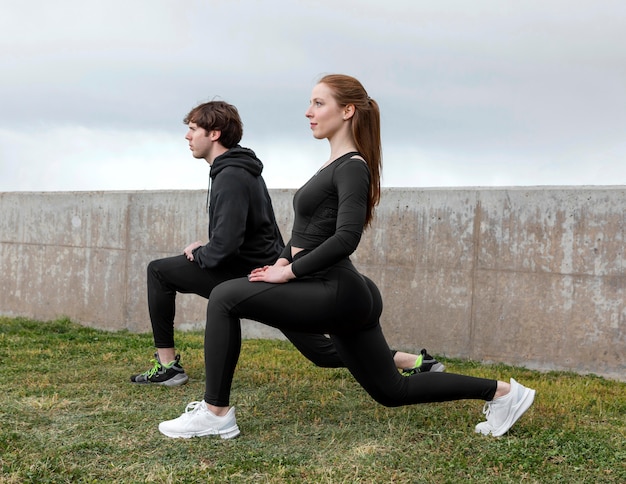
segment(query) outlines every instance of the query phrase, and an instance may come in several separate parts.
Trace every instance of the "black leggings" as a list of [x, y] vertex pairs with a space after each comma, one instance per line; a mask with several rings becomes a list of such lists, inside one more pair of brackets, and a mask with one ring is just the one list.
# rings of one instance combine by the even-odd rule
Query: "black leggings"
[[158, 348], [174, 348], [174, 326], [176, 293], [191, 293], [199, 295], [207, 299], [215, 287], [225, 281], [246, 275], [248, 270], [228, 268], [203, 269], [195, 262], [189, 261], [185, 255], [180, 255], [151, 261], [147, 268], [147, 286], [148, 304], [155, 345]]
[[427, 372], [405, 377], [398, 372], [379, 324], [379, 317], [382, 311], [382, 301], [375, 285], [358, 273], [350, 261], [346, 259], [330, 268], [314, 275], [295, 279], [285, 284], [250, 282], [245, 278], [234, 279], [221, 284], [214, 290], [208, 304], [205, 337], [205, 365], [206, 377], [205, 402], [218, 406], [228, 406], [232, 381], [241, 346], [240, 318], [253, 319], [277, 328], [284, 332], [296, 332], [321, 334], [328, 333], [341, 360], [364, 389], [378, 402], [386, 406], [393, 406], [464, 399], [492, 400], [498, 383], [494, 380], [445, 373]]
[[[304, 333], [282, 330], [282, 332], [287, 338], [299, 351], [304, 356], [311, 362], [319, 367], [326, 368], [342, 368], [346, 366], [341, 359], [330, 337], [324, 334]], [[394, 357], [398, 350], [391, 349], [391, 356]]]
[[[207, 299], [215, 287], [224, 281], [244, 276], [249, 272], [249, 268], [222, 267], [211, 269], [201, 269], [197, 263], [190, 261], [183, 255], [154, 260], [148, 264], [147, 271], [147, 283], [149, 312], [152, 326], [155, 348], [175, 348], [174, 333], [175, 305], [176, 293], [191, 293], [199, 295]], [[284, 331], [285, 335], [304, 356], [318, 366], [331, 368], [344, 367], [343, 363], [330, 339], [322, 334], [316, 334]]]

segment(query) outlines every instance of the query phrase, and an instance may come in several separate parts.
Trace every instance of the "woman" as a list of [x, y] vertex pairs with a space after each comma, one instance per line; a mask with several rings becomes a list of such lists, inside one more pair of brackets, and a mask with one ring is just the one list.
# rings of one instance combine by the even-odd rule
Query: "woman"
[[314, 88], [306, 115], [315, 138], [329, 140], [331, 155], [319, 170], [294, 196], [295, 217], [290, 241], [275, 264], [253, 270], [249, 276], [220, 284], [213, 292], [208, 305], [205, 344], [206, 389], [203, 401], [190, 403], [181, 417], [159, 424], [159, 431], [170, 437], [190, 438], [194, 436], [219, 435], [225, 439], [236, 437], [240, 432], [235, 419], [234, 407], [229, 408], [230, 389], [241, 346], [240, 318], [253, 319], [283, 330], [319, 334], [328, 333], [343, 362], [356, 379], [377, 402], [389, 406], [468, 399], [484, 400], [487, 420], [476, 425], [476, 432], [498, 436], [504, 434], [532, 404], [535, 391], [524, 387], [513, 380], [506, 382], [445, 373], [430, 372], [404, 377], [397, 371], [379, 323], [382, 305], [379, 291], [371, 281], [358, 273], [349, 258], [357, 247], [364, 229], [370, 224], [380, 193], [381, 146], [379, 108], [357, 79], [343, 75], [327, 75]]

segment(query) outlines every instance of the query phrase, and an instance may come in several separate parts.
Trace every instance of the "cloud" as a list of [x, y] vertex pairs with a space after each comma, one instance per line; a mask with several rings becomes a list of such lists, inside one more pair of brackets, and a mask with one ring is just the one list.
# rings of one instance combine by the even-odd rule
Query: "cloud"
[[[238, 105], [245, 127], [244, 143], [259, 152], [265, 163], [268, 186], [292, 186], [326, 160], [328, 145], [311, 140], [304, 115], [311, 87], [323, 72], [344, 72], [358, 77], [381, 106], [385, 162], [384, 183], [389, 186], [528, 184], [625, 184], [624, 170], [626, 118], [625, 72], [626, 36], [622, 25], [626, 3], [619, 1], [529, 1], [513, 3], [490, 0], [425, 2], [404, 0], [381, 5], [373, 0], [281, 2], [277, 0], [191, 1], [181, 4], [165, 0], [86, 2], [67, 0], [60, 2], [37, 1], [5, 4], [0, 21], [0, 106], [0, 190], [46, 189], [126, 189], [203, 187], [207, 168], [187, 154], [181, 120], [195, 104], [218, 97]], [[180, 164], [195, 167], [193, 182], [172, 168]]]
[[186, 188], [203, 188], [207, 187], [209, 168], [205, 161], [194, 159], [189, 152], [187, 143], [183, 137], [185, 132], [181, 124], [176, 137], [169, 133], [93, 129], [80, 126], [69, 126], [47, 129], [43, 133], [21, 132], [0, 130], [0, 147], [11, 147], [10, 152], [5, 149], [0, 152], [3, 160], [10, 159], [11, 163], [1, 163], [0, 168], [0, 191], [14, 191], [17, 186], [20, 191], [45, 191], [52, 187], [56, 190], [66, 191], [97, 190], [130, 190]]

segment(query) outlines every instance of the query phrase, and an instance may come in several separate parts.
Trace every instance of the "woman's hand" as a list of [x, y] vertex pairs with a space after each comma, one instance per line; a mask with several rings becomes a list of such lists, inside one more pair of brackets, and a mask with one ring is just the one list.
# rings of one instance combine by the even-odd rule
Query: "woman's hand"
[[249, 281], [254, 282], [283, 283], [287, 282], [295, 277], [291, 269], [291, 264], [285, 259], [279, 259], [274, 265], [266, 266], [252, 270], [248, 277]]
[[199, 240], [188, 245], [184, 250], [184, 254], [187, 258], [190, 261], [194, 261], [193, 253], [192, 252], [197, 248], [203, 245]]

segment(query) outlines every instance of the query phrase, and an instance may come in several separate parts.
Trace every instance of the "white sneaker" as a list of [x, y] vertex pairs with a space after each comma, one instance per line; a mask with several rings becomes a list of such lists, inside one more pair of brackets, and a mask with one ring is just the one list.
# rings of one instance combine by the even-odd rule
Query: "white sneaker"
[[166, 436], [173, 438], [187, 438], [214, 435], [218, 435], [223, 439], [230, 439], [238, 436], [240, 432], [236, 422], [235, 413], [235, 408], [231, 407], [227, 414], [223, 416], [217, 416], [208, 409], [204, 401], [196, 401], [188, 404], [183, 414], [177, 418], [172, 420], [161, 422], [159, 425], [159, 431]]
[[510, 392], [506, 395], [498, 398], [486, 403], [482, 412], [486, 415], [487, 420], [476, 425], [475, 432], [487, 435], [491, 435], [498, 437], [506, 433], [533, 403], [535, 395], [535, 390], [527, 388], [516, 382], [512, 377], [510, 381], [511, 387]]

